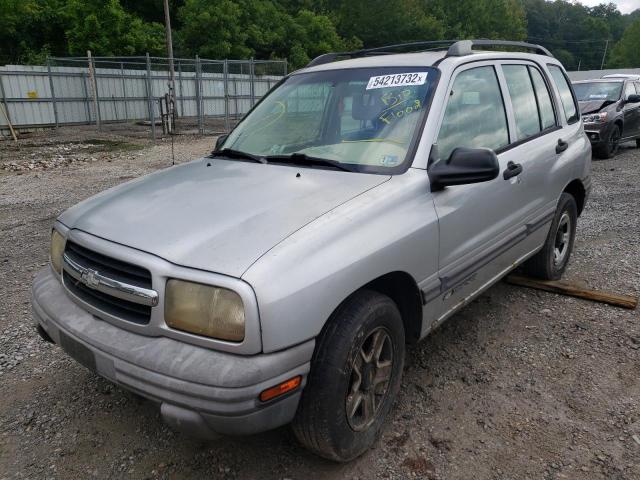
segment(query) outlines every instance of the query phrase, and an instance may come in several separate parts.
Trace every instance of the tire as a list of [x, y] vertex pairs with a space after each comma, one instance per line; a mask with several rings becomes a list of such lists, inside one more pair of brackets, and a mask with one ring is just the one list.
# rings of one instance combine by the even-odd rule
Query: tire
[[603, 159], [609, 159], [614, 157], [617, 153], [619, 148], [621, 135], [621, 130], [618, 125], [614, 125], [605, 142], [600, 144], [593, 150], [596, 157]]
[[[362, 290], [349, 298], [336, 310], [318, 338], [310, 374], [292, 425], [296, 438], [308, 449], [321, 457], [340, 462], [352, 460], [370, 448], [378, 438], [386, 417], [392, 407], [400, 387], [405, 353], [405, 336], [403, 322], [397, 306], [389, 297], [374, 291]], [[388, 379], [374, 384], [376, 376]], [[380, 346], [377, 356], [373, 344]], [[367, 364], [365, 358], [370, 355], [371, 362]], [[354, 413], [349, 416], [348, 409]]]
[[639, 148], [640, 148], [640, 139], [636, 139], [636, 147]]
[[575, 234], [577, 219], [577, 206], [574, 197], [567, 193], [562, 193], [545, 244], [541, 250], [524, 264], [524, 272], [530, 276], [546, 280], [557, 280], [561, 278], [568, 264], [575, 240]]

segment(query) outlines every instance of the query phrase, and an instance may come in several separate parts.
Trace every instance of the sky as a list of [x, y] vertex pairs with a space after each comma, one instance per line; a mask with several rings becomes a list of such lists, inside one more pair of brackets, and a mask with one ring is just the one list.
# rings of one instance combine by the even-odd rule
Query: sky
[[616, 4], [618, 8], [623, 14], [630, 13], [635, 10], [640, 8], [640, 0], [578, 0], [583, 4], [587, 6], [592, 7], [602, 3], [612, 3]]

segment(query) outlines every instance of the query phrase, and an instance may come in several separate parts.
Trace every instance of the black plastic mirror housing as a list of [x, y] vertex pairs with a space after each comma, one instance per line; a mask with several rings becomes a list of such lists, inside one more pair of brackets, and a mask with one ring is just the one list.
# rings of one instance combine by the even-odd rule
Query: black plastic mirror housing
[[455, 149], [447, 160], [433, 163], [428, 170], [432, 191], [439, 190], [448, 186], [460, 185], [478, 183], [493, 180], [499, 175], [499, 164], [496, 153], [492, 150], [487, 148], [464, 148], [460, 147]]
[[226, 134], [219, 136], [216, 140], [215, 147], [215, 151], [216, 151], [220, 150], [222, 146], [228, 137], [228, 134]]

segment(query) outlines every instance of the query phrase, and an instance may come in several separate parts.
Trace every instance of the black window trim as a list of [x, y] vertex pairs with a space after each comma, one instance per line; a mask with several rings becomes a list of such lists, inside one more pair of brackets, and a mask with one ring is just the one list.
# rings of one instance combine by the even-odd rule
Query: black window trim
[[[500, 78], [498, 74], [497, 65], [494, 61], [485, 59], [466, 62], [457, 66], [452, 73], [451, 78], [451, 88], [447, 87], [446, 101], [443, 110], [442, 116], [438, 121], [438, 130], [434, 139], [434, 145], [438, 145], [438, 140], [450, 98], [453, 86], [459, 75], [464, 72], [477, 68], [484, 68], [488, 67], [492, 69], [495, 76], [503, 107], [505, 117], [507, 133], [507, 142], [511, 137], [511, 132], [509, 122], [509, 118], [504, 93], [500, 82]], [[508, 144], [495, 150], [496, 154], [501, 151], [510, 146], [510, 142]], [[474, 63], [481, 63], [487, 63], [483, 65], [473, 66], [469, 68], [463, 68]], [[440, 157], [436, 161], [446, 160]]]
[[[581, 119], [581, 115], [579, 105], [574, 91], [571, 82], [562, 66], [557, 64], [551, 63], [547, 63], [547, 66], [550, 70], [552, 66], [553, 67], [557, 68], [565, 79], [569, 88], [573, 101], [576, 112], [574, 121], [567, 117], [566, 111], [562, 102], [562, 98], [559, 99], [563, 107], [563, 111], [567, 121], [567, 125], [572, 125], [579, 122]], [[554, 78], [554, 83], [559, 93], [559, 88]]]
[[[531, 66], [538, 69], [546, 85], [551, 100], [555, 118], [555, 125], [545, 129], [532, 136], [512, 142], [493, 151], [498, 155], [520, 146], [528, 142], [557, 131], [563, 128], [559, 115], [559, 106], [557, 105], [555, 95], [552, 94], [551, 81], [547, 74], [542, 67], [544, 65], [533, 59], [513, 58], [499, 58], [495, 59], [474, 59], [459, 65], [455, 68], [452, 77], [459, 74], [458, 70], [475, 63], [487, 63], [478, 67], [463, 68], [465, 70], [487, 66], [492, 67], [497, 76], [497, 68], [499, 65], [502, 70], [502, 65], [516, 65], [516, 63], [501, 63], [505, 61], [517, 61], [519, 65]], [[510, 126], [508, 120], [507, 108], [502, 87], [499, 81], [498, 81], [507, 123], [508, 138], [511, 138]], [[438, 131], [435, 137], [435, 144], [437, 144], [437, 140], [443, 123], [440, 121]], [[572, 88], [570, 88], [575, 105], [577, 105], [575, 98], [575, 94]], [[549, 62], [546, 66], [554, 66], [558, 67], [560, 66]], [[577, 120], [580, 120], [580, 115]], [[437, 159], [442, 161], [442, 158]], [[446, 111], [446, 105], [444, 109]]]
[[556, 127], [560, 125], [558, 111], [554, 99], [551, 86], [548, 79], [545, 74], [541, 69], [536, 66], [532, 65], [528, 65], [529, 75], [531, 79], [534, 86], [534, 92], [536, 96], [536, 100], [538, 101], [538, 94], [537, 94], [531, 73], [531, 69], [537, 70], [540, 75], [547, 90], [552, 107], [554, 118], [554, 123], [551, 127], [542, 128], [542, 117], [540, 109], [539, 102], [538, 102], [538, 106], [540, 115], [541, 131], [542, 131]]
[[528, 68], [536, 68], [540, 73], [548, 91], [554, 112], [555, 124], [540, 131], [534, 135], [521, 139], [515, 141], [506, 146], [494, 151], [498, 155], [505, 152], [546, 135], [562, 129], [562, 125], [560, 125], [558, 112], [552, 91], [545, 74], [539, 67], [538, 63], [528, 60], [519, 59], [525, 62], [530, 62], [536, 65], [532, 65], [528, 63], [514, 63], [500, 64], [501, 69], [505, 65], [520, 65], [526, 67], [533, 88], [539, 115], [539, 122], [541, 126], [542, 119], [540, 114], [537, 94]]

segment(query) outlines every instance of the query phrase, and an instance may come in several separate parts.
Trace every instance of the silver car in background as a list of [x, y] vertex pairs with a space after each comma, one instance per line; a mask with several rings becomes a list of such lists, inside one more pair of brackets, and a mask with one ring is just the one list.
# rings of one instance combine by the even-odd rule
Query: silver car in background
[[[517, 266], [523, 265], [529, 274], [548, 279], [559, 279], [568, 264], [578, 219], [589, 193], [591, 146], [584, 132], [576, 99], [561, 64], [542, 47], [514, 42], [460, 41], [435, 52], [430, 42], [363, 51], [323, 55], [278, 83], [216, 147], [212, 155], [125, 183], [86, 200], [62, 213], [55, 223], [51, 239], [51, 265], [38, 273], [32, 288], [34, 318], [39, 333], [102, 376], [157, 403], [166, 423], [195, 435], [252, 434], [291, 423], [299, 441], [316, 454], [345, 462], [363, 453], [376, 440], [400, 387], [406, 345], [424, 338], [452, 314]], [[477, 50], [504, 46], [534, 51], [526, 53]], [[406, 48], [429, 51], [388, 54]]]

